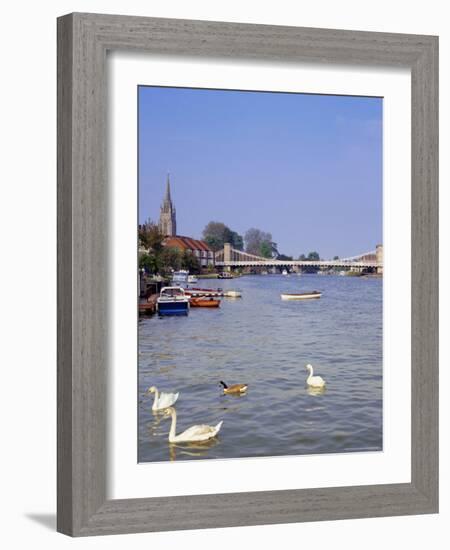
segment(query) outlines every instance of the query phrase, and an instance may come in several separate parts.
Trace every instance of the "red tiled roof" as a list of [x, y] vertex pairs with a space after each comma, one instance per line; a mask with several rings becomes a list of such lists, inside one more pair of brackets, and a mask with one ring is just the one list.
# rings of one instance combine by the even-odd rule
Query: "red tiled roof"
[[181, 236], [178, 235], [165, 238], [164, 245], [167, 246], [177, 248], [184, 250], [197, 250], [209, 252], [213, 252], [209, 247], [204, 241], [193, 239], [189, 237]]

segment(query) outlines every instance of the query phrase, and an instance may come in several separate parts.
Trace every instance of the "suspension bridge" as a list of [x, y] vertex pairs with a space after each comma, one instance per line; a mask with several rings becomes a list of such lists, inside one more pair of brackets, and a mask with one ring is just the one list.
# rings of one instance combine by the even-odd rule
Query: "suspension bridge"
[[382, 245], [377, 245], [377, 249], [350, 257], [328, 260], [281, 260], [274, 258], [265, 258], [232, 248], [231, 243], [225, 243], [224, 248], [215, 253], [215, 266], [226, 268], [249, 267], [275, 267], [286, 268], [290, 267], [297, 268], [312, 266], [322, 268], [351, 268], [361, 270], [367, 268], [373, 269], [381, 273], [383, 268], [383, 250]]

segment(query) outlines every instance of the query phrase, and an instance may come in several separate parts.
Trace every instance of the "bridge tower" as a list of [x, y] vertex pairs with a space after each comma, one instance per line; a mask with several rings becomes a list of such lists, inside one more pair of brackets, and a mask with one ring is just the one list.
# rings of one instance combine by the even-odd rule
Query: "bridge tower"
[[[224, 257], [223, 259], [224, 263], [227, 262], [231, 262], [232, 258], [232, 250], [231, 243], [224, 243], [224, 250], [223, 248], [224, 253]], [[231, 266], [226, 266], [226, 268], [224, 268], [228, 271], [231, 271]]]
[[377, 267], [377, 273], [383, 274], [383, 245], [381, 244], [377, 244], [376, 247], [376, 260], [379, 265], [379, 267]]

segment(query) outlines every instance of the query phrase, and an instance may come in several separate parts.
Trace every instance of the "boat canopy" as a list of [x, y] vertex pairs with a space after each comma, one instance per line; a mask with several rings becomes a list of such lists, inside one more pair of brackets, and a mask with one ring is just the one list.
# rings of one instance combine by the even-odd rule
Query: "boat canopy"
[[161, 297], [162, 296], [184, 296], [185, 294], [184, 289], [181, 287], [175, 286], [171, 286], [169, 287], [163, 287], [160, 292]]

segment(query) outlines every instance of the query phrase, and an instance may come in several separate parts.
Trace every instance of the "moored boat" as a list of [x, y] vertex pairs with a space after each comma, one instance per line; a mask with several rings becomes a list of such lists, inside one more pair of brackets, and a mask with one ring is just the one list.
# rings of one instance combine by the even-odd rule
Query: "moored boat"
[[311, 299], [320, 298], [322, 294], [321, 292], [317, 291], [309, 291], [311, 292], [295, 293], [281, 293], [281, 299], [284, 300], [298, 300]]
[[222, 272], [218, 274], [217, 278], [220, 279], [233, 279], [233, 275], [231, 273], [227, 272]]
[[206, 297], [191, 297], [190, 300], [190, 306], [193, 307], [218, 308], [220, 305], [220, 300]]
[[171, 287], [163, 287], [157, 300], [157, 311], [160, 316], [173, 315], [187, 315], [189, 311], [189, 298], [185, 294], [183, 288], [173, 286]]
[[229, 290], [225, 291], [221, 288], [213, 289], [199, 288], [193, 287], [189, 288], [189, 287], [185, 289], [185, 295], [191, 297], [231, 297], [235, 298], [243, 296], [241, 292], [237, 290]]
[[198, 278], [194, 275], [188, 275], [188, 277], [187, 282], [190, 283], [196, 283], [198, 282]]
[[227, 290], [229, 291], [225, 291], [223, 294], [224, 297], [233, 298], [238, 298], [242, 297], [242, 293], [240, 291], [234, 290]]
[[188, 281], [189, 271], [185, 270], [180, 270], [178, 271], [174, 271], [172, 274], [172, 282], [182, 283], [186, 283]]
[[150, 315], [155, 313], [157, 309], [157, 300], [158, 296], [157, 294], [153, 294], [145, 301], [140, 301], [138, 305], [139, 313], [139, 315]]
[[185, 293], [187, 296], [202, 297], [208, 296], [209, 297], [219, 297], [223, 296], [223, 289], [219, 288], [215, 289], [209, 289], [203, 288], [191, 287], [185, 289]]
[[156, 309], [156, 303], [143, 302], [138, 304], [140, 305], [138, 307], [139, 311], [139, 315], [150, 315], [155, 313]]

